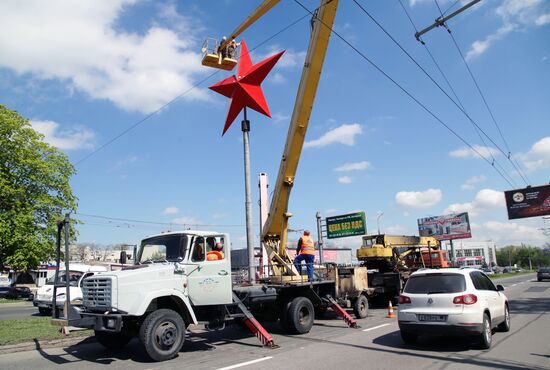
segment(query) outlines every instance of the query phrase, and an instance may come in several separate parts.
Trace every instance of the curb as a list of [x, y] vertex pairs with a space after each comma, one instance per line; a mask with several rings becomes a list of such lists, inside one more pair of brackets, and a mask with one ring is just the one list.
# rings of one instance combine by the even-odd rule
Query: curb
[[26, 342], [15, 344], [0, 346], [0, 355], [2, 355], [20, 352], [29, 351], [40, 350], [48, 348], [63, 347], [70, 346], [78, 344], [88, 344], [95, 343], [95, 339], [93, 335], [91, 336], [83, 336], [68, 338], [45, 340], [40, 340], [38, 339], [33, 342]]

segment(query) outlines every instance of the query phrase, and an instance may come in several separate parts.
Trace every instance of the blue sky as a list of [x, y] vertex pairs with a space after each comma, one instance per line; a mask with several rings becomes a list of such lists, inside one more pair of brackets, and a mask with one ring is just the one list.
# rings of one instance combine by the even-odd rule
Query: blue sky
[[[67, 154], [78, 170], [71, 183], [78, 200], [79, 242], [133, 243], [147, 235], [184, 226], [231, 232], [235, 249], [245, 245], [244, 189], [242, 138], [239, 121], [221, 138], [228, 100], [206, 88], [231, 74], [200, 66], [202, 40], [230, 33], [260, 1], [117, 1], [4, 1], [0, 3], [0, 23], [7, 32], [0, 33], [0, 102], [30, 119], [36, 130], [44, 134], [46, 140]], [[504, 177], [337, 37], [331, 39], [289, 207], [292, 229], [315, 229], [315, 212], [320, 211], [323, 217], [365, 210], [369, 231], [375, 232], [378, 213], [381, 232], [415, 235], [417, 218], [454, 212], [469, 211], [474, 240], [494, 240], [500, 247], [512, 242], [542, 245], [550, 241], [540, 229], [547, 226], [542, 218], [507, 221], [503, 191], [527, 185], [502, 152], [509, 149], [531, 186], [549, 183], [550, 155], [550, 1], [538, 0], [485, 0], [447, 23], [476, 79], [504, 137], [504, 142], [482, 101], [449, 34], [439, 27], [422, 38], [472, 119], [488, 136], [482, 141], [469, 120], [352, 1], [340, 1], [334, 29], [432, 111], [439, 118], [499, 169]], [[307, 13], [293, 1], [283, 1], [243, 34], [255, 63], [279, 50], [287, 51], [262, 85], [272, 114], [272, 120], [254, 112], [249, 114], [255, 234], [259, 233], [256, 183], [260, 172], [267, 172], [274, 185], [310, 34], [309, 16], [270, 40], [273, 35]], [[413, 37], [415, 31], [398, 1], [358, 1], [389, 32], [449, 94], [454, 97], [423, 46]], [[418, 29], [428, 26], [440, 13], [432, 0], [401, 0]], [[331, 245], [358, 247], [357, 237], [334, 240]], [[456, 10], [461, 2], [438, 0], [442, 10]], [[315, 9], [318, 1], [302, 0], [306, 8]], [[116, 137], [143, 120], [139, 125], [111, 142]]]

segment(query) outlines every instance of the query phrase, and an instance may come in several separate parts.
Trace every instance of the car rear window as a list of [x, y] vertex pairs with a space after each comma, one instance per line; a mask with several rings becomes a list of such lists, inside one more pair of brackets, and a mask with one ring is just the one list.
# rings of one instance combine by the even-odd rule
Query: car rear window
[[466, 288], [466, 284], [464, 276], [462, 274], [436, 273], [430, 274], [416, 275], [411, 277], [407, 282], [404, 289], [404, 293], [419, 294], [439, 294], [463, 292]]

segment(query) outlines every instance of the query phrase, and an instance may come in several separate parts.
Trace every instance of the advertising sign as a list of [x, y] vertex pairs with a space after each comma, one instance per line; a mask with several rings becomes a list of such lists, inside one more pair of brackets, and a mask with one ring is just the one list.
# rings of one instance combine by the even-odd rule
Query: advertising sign
[[365, 212], [358, 212], [356, 213], [337, 216], [328, 217], [326, 218], [327, 234], [327, 239], [346, 237], [358, 235], [364, 235], [366, 231]]
[[469, 221], [468, 212], [458, 214], [438, 216], [418, 219], [419, 235], [422, 236], [432, 236], [439, 240], [446, 240], [467, 238], [471, 238], [471, 231]]
[[531, 187], [521, 189], [506, 191], [505, 196], [508, 214], [508, 219], [515, 219], [550, 215], [550, 185], [543, 185], [545, 186]]

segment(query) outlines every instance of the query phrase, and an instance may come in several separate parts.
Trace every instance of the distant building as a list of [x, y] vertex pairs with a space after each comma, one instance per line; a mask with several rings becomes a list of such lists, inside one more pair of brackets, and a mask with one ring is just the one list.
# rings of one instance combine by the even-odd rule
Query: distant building
[[[485, 264], [488, 266], [493, 266], [497, 265], [496, 252], [496, 244], [492, 241], [472, 241], [454, 240], [453, 243], [455, 254], [455, 258], [458, 266], [466, 266], [480, 268]], [[449, 242], [443, 242], [447, 249], [452, 260], [450, 244]]]

